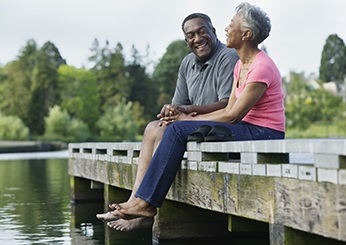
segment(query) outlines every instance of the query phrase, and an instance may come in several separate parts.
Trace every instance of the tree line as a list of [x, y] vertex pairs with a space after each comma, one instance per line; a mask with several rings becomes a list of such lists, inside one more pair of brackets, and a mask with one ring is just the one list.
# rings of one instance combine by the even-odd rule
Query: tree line
[[[155, 118], [162, 105], [170, 102], [175, 88], [180, 62], [189, 51], [184, 40], [177, 40], [168, 45], [165, 53], [159, 60], [150, 74], [147, 70], [149, 64], [142, 61], [147, 57], [140, 54], [133, 45], [130, 59], [126, 58], [120, 43], [113, 47], [107, 42], [102, 46], [96, 38], [91, 46], [89, 60], [91, 68], [78, 68], [68, 65], [56, 46], [49, 41], [39, 47], [34, 39], [27, 41], [24, 47], [20, 49], [16, 59], [0, 67], [0, 139], [24, 140], [29, 139], [61, 140], [69, 142], [78, 141], [134, 141], [139, 140], [146, 124]], [[321, 60], [319, 82], [321, 86], [317, 89], [310, 86], [303, 73], [291, 72], [291, 78], [289, 82], [284, 78], [286, 93], [286, 108], [287, 124], [289, 128], [306, 128], [310, 124], [316, 122], [331, 122], [337, 117], [345, 117], [345, 104], [340, 97], [335, 96], [324, 90], [322, 84], [331, 81], [344, 81], [346, 74], [346, 48], [342, 39], [335, 34], [328, 37], [322, 51]]]
[[179, 65], [184, 56], [189, 52], [184, 40], [178, 40], [171, 43], [151, 74], [148, 73], [140, 55], [133, 45], [131, 53], [131, 60], [126, 60], [121, 43], [112, 48], [107, 41], [103, 46], [95, 39], [90, 50], [91, 54], [89, 58], [91, 68], [78, 68], [68, 65], [56, 46], [51, 42], [44, 43], [40, 48], [34, 40], [29, 40], [23, 48], [21, 48], [16, 59], [0, 68], [0, 139], [54, 139], [70, 141], [88, 140], [99, 141], [110, 140], [114, 141], [137, 140], [147, 122], [155, 118], [163, 103], [169, 103], [174, 91]]

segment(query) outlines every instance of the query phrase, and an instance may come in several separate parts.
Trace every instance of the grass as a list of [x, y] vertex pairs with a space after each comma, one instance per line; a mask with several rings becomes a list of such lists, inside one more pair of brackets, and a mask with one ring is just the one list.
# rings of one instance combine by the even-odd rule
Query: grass
[[309, 128], [305, 130], [293, 129], [287, 129], [286, 132], [286, 136], [285, 138], [335, 138], [346, 138], [346, 129], [342, 130], [335, 125], [314, 124], [309, 127]]

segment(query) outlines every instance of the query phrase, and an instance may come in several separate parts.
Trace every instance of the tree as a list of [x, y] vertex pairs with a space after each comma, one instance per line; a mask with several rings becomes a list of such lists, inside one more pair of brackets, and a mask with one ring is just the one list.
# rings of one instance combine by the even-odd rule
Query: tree
[[303, 73], [298, 73], [290, 72], [289, 92], [286, 98], [285, 103], [287, 128], [296, 128], [304, 130], [308, 128], [312, 123], [321, 122], [327, 125], [334, 121], [338, 114], [342, 114], [342, 100], [341, 98], [330, 93], [324, 89], [321, 85], [317, 88], [312, 88], [305, 78]]
[[100, 141], [135, 141], [137, 134], [137, 123], [132, 111], [133, 107], [133, 102], [126, 102], [124, 98], [117, 106], [113, 107], [108, 107], [105, 112], [100, 118], [97, 123], [97, 125], [100, 131]]
[[155, 67], [152, 78], [159, 90], [160, 95], [157, 103], [161, 107], [164, 103], [168, 103], [170, 102], [174, 92], [178, 76], [178, 72], [180, 64], [183, 59], [190, 51], [186, 44], [185, 40], [178, 40], [172, 42], [167, 48], [166, 52], [160, 60], [157, 66]]
[[29, 134], [29, 130], [28, 129], [20, 118], [16, 116], [5, 116], [0, 113], [0, 140], [25, 140], [27, 139]]
[[288, 128], [293, 128], [306, 129], [310, 126], [311, 119], [309, 115], [314, 115], [316, 111], [312, 111], [310, 107], [312, 100], [308, 92], [312, 90], [309, 87], [305, 82], [304, 73], [300, 73], [290, 72], [290, 79], [288, 87], [287, 95], [285, 101], [286, 122]]
[[47, 117], [45, 117], [45, 126], [46, 130], [45, 131], [44, 138], [48, 140], [60, 140], [68, 142], [75, 141], [84, 141], [90, 138], [90, 133], [87, 125], [79, 119], [71, 117], [66, 110], [62, 110], [59, 106], [55, 105], [55, 106], [49, 109], [49, 113]]
[[[152, 120], [157, 113], [158, 109], [156, 103], [158, 95], [158, 90], [153, 81], [146, 72], [146, 67], [140, 64], [142, 59], [139, 55], [138, 51], [137, 51], [133, 45], [132, 50], [132, 62], [129, 63], [126, 68], [129, 75], [132, 81], [130, 89], [130, 94], [128, 99], [129, 101], [138, 102], [144, 109], [144, 115], [147, 120]], [[143, 129], [141, 126], [140, 131], [141, 129], [141, 133]]]
[[0, 90], [0, 110], [4, 112], [5, 114], [10, 115], [19, 116], [27, 125], [28, 119], [28, 105], [31, 97], [30, 88], [31, 87], [33, 70], [36, 63], [37, 55], [38, 51], [36, 42], [33, 40], [29, 40], [26, 44], [21, 50], [16, 60], [11, 62], [7, 64], [3, 70], [3, 78], [1, 79]]
[[57, 101], [59, 101], [59, 96], [57, 92], [58, 74], [57, 70], [60, 65], [66, 63], [53, 43], [47, 41], [38, 52], [37, 61], [34, 68], [32, 82], [30, 90], [31, 92], [31, 100], [29, 101], [28, 122], [28, 127], [30, 128], [30, 132], [35, 135], [42, 135], [44, 132], [44, 117], [48, 115], [49, 108], [54, 106]]
[[100, 49], [97, 39], [94, 40], [93, 46], [91, 50], [93, 54], [89, 59], [93, 64], [92, 71], [95, 73], [97, 81], [97, 90], [100, 96], [101, 102], [101, 112], [103, 112], [110, 106], [114, 106], [123, 98], [128, 100], [130, 93], [131, 87], [133, 82], [129, 76], [126, 69], [124, 56], [123, 55], [123, 46], [119, 43], [117, 44], [114, 50], [110, 50], [108, 41], [106, 42], [106, 46]]
[[319, 71], [320, 75], [320, 80], [325, 82], [334, 81], [343, 81], [346, 76], [346, 47], [343, 40], [336, 34], [329, 35], [323, 48]]
[[59, 77], [58, 90], [60, 95], [61, 101], [60, 105], [62, 109], [67, 111], [71, 116], [79, 119], [86, 123], [91, 131], [95, 133], [96, 131], [95, 123], [99, 118], [100, 113], [99, 108], [100, 101], [99, 94], [94, 91], [97, 91], [96, 78], [94, 74], [90, 71], [83, 69], [79, 69], [66, 65], [61, 65], [58, 70]]

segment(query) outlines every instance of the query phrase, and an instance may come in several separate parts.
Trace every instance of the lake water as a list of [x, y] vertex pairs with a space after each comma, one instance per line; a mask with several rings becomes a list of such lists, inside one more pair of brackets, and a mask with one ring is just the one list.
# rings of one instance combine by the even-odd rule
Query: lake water
[[151, 237], [151, 233], [147, 231], [137, 231], [130, 233], [123, 233], [111, 230], [105, 227], [104, 223], [96, 219], [95, 214], [103, 212], [103, 202], [88, 202], [72, 203], [70, 197], [70, 188], [68, 170], [68, 151], [61, 152], [49, 152], [5, 154], [0, 154], [0, 245], [49, 244], [86, 244], [90, 245], [95, 244], [105, 244], [105, 237], [111, 237], [111, 242], [106, 244], [128, 245], [126, 244], [152, 244]]
[[[0, 244], [72, 244], [74, 237], [83, 236], [92, 243], [87, 244], [102, 244], [104, 235], [98, 231], [103, 230], [103, 225], [104, 224], [98, 224], [102, 229], [97, 229], [93, 223], [77, 224], [75, 228], [71, 229], [72, 219], [70, 196], [69, 177], [67, 173], [67, 152], [57, 152], [49, 154], [49, 157], [56, 157], [52, 159], [41, 159], [42, 156], [49, 153], [0, 154]], [[24, 158], [31, 158], [30, 160]]]
[[[72, 203], [70, 199], [70, 190], [68, 170], [68, 154], [66, 150], [62, 152], [30, 153], [0, 154], [0, 245], [47, 244], [95, 244], [140, 245], [153, 244], [150, 230], [138, 231], [126, 233], [119, 232], [109, 229], [100, 221], [96, 219], [95, 215], [103, 211], [103, 202], [90, 202]], [[255, 244], [268, 244], [267, 240], [244, 242], [228, 241], [224, 243], [220, 241], [193, 241], [165, 241], [159, 243], [164, 245], [201, 244]]]

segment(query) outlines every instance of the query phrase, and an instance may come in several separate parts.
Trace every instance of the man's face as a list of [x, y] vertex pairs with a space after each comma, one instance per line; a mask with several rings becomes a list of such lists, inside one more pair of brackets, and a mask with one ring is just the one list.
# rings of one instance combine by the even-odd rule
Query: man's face
[[185, 39], [191, 51], [196, 55], [199, 60], [204, 60], [208, 59], [210, 55], [216, 47], [217, 38], [215, 33], [215, 29], [209, 27], [205, 20], [201, 18], [195, 18], [189, 20], [185, 22], [184, 27], [184, 31]]

